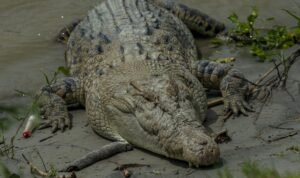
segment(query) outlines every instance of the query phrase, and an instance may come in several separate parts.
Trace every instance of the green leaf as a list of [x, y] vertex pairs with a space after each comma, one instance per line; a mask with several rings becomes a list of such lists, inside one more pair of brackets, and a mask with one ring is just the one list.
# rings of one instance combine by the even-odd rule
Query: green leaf
[[281, 9], [284, 11], [294, 18], [299, 22], [300, 21], [300, 17], [296, 15], [290, 11], [286, 9]]
[[230, 169], [226, 168], [224, 169], [222, 170], [224, 171], [218, 171], [218, 173], [217, 173], [219, 178], [233, 178], [233, 176], [229, 170]]
[[49, 86], [51, 84], [49, 79], [47, 75], [43, 72], [42, 72], [46, 81], [46, 82]]
[[251, 53], [254, 55], [259, 57], [259, 58], [264, 60], [267, 59], [267, 55], [263, 49], [259, 46], [257, 44], [253, 44], [251, 48]]
[[22, 96], [28, 96], [32, 97], [32, 95], [30, 93], [19, 90], [15, 89], [14, 91], [18, 94]]
[[0, 175], [4, 176], [2, 177], [5, 178], [10, 178], [12, 174], [6, 166], [1, 162], [0, 163]]
[[65, 66], [61, 66], [57, 68], [57, 72], [60, 73], [64, 74], [66, 76], [70, 76], [70, 72], [69, 68], [63, 67]]
[[253, 7], [252, 10], [251, 14], [249, 15], [247, 19], [249, 24], [250, 24], [251, 27], [253, 27], [255, 21], [258, 16], [258, 12], [256, 7]]
[[232, 23], [236, 24], [240, 21], [238, 21], [238, 17], [236, 13], [232, 13], [228, 18]]
[[224, 41], [222, 39], [218, 38], [215, 38], [210, 41], [212, 44], [213, 44], [218, 46], [223, 44]]
[[265, 19], [267, 21], [272, 21], [276, 19], [274, 17], [270, 17]]

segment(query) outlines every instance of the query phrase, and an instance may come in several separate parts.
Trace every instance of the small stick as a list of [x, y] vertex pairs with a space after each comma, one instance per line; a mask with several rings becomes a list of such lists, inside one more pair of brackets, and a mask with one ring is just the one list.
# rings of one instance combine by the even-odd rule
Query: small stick
[[277, 75], [280, 81], [282, 80], [282, 75], [281, 77], [280, 73], [278, 66], [279, 67], [276, 63], [277, 62], [273, 61], [274, 66], [276, 67]]
[[285, 130], [296, 130], [293, 128], [286, 128], [278, 126], [269, 125], [270, 128], [280, 129]]
[[45, 141], [53, 137], [55, 135], [50, 135], [52, 136], [49, 136], [38, 141], [41, 142]]
[[278, 63], [280, 64], [276, 64], [278, 65], [271, 68], [264, 74], [255, 82], [256, 85], [260, 84], [263, 80], [273, 72], [278, 66], [282, 64], [282, 62]]
[[[22, 156], [23, 157], [25, 161], [30, 167], [31, 172], [43, 177], [47, 178], [51, 176], [51, 173], [49, 172], [45, 172], [40, 170], [29, 161], [23, 153]], [[77, 177], [75, 173], [73, 171], [71, 174], [66, 176], [67, 175], [61, 175], [54, 177], [57, 178], [75, 178]]]
[[291, 137], [298, 134], [298, 132], [296, 131], [291, 131], [287, 133], [284, 133], [277, 135], [272, 138], [268, 138], [266, 141], [270, 143], [271, 142], [277, 141], [283, 139], [288, 138], [286, 137]]
[[22, 156], [26, 162], [30, 167], [31, 172], [34, 173], [38, 174], [38, 175], [43, 177], [47, 177], [49, 175], [47, 173], [40, 170], [35, 166], [26, 158], [24, 154], [22, 154]]
[[36, 151], [38, 155], [42, 162], [45, 172], [49, 172], [48, 171], [45, 164], [43, 159], [39, 151], [36, 149]]
[[223, 103], [223, 98], [221, 97], [219, 98], [218, 98], [208, 101], [208, 106], [209, 108], [219, 105]]
[[128, 168], [141, 167], [150, 167], [150, 165], [144, 164], [133, 163], [125, 164], [119, 164], [118, 162], [110, 161], [113, 163], [117, 165], [117, 167], [113, 170], [117, 170], [121, 171], [122, 174], [124, 178], [128, 178], [132, 175], [132, 171], [128, 170]]

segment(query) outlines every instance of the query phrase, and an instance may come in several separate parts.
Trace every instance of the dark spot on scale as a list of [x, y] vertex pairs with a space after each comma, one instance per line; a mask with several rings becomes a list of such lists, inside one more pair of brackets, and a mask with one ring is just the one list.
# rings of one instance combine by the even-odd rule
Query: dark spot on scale
[[164, 36], [163, 37], [163, 41], [166, 45], [167, 44], [170, 42], [170, 36], [166, 35]]
[[147, 52], [146, 51], [145, 60], [151, 60], [151, 58]]
[[103, 47], [102, 49], [101, 45], [97, 45], [96, 48], [97, 52], [99, 53], [103, 53]]
[[81, 37], [85, 36], [86, 32], [86, 30], [82, 28], [81, 30], [80, 28], [80, 35]]
[[117, 26], [115, 29], [115, 31], [117, 34], [121, 33], [122, 30]]
[[139, 43], [136, 43], [136, 44], [138, 48], [138, 52], [141, 56], [142, 53], [143, 55], [144, 49], [141, 43], [137, 42]]
[[125, 59], [124, 52], [125, 50], [123, 46], [121, 44], [120, 46], [120, 50], [119, 48], [121, 56], [121, 61], [123, 61], [124, 63]]
[[168, 51], [173, 51], [173, 46], [172, 45], [168, 45], [167, 48]]
[[101, 31], [98, 35], [101, 40], [102, 41], [107, 44], [111, 42], [111, 41], [108, 36], [104, 34], [103, 34]]
[[225, 74], [225, 73], [224, 69], [220, 69], [217, 74], [218, 78], [220, 78], [224, 76]]
[[89, 37], [92, 41], [93, 40], [96, 38], [91, 34], [90, 33]]
[[75, 40], [72, 40], [71, 43], [71, 47], [74, 47], [75, 45]]
[[72, 87], [75, 87], [76, 85], [75, 81], [74, 80], [70, 78], [67, 78], [64, 80], [66, 92], [64, 93], [71, 93], [72, 91]]
[[71, 60], [71, 64], [77, 64], [77, 60], [78, 59], [74, 58]]
[[160, 17], [162, 16], [162, 10], [159, 10], [157, 16]]
[[97, 70], [96, 68], [96, 74], [100, 76], [104, 74], [104, 72], [102, 68], [98, 68]]
[[205, 73], [211, 75], [214, 69], [213, 66], [208, 65], [205, 70]]
[[[153, 27], [156, 29], [160, 29], [160, 22], [157, 22], [153, 24]], [[151, 33], [152, 35], [152, 30]]]
[[124, 54], [124, 50], [125, 50], [123, 46], [121, 44], [120, 49], [120, 53], [123, 54]]

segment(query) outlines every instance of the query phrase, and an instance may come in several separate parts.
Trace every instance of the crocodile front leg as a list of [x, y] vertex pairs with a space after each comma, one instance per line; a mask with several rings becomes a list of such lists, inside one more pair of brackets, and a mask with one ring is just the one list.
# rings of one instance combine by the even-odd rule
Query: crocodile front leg
[[214, 62], [203, 60], [195, 61], [192, 67], [193, 68], [193, 72], [205, 87], [211, 89], [220, 89], [221, 92], [224, 99], [224, 111], [227, 115], [231, 110], [236, 116], [240, 112], [245, 115], [247, 115], [247, 111], [253, 111], [249, 104], [245, 101], [245, 97], [250, 88], [249, 83], [245, 79], [243, 74], [238, 70], [232, 67], [228, 64], [222, 64]]
[[69, 77], [61, 79], [50, 85], [45, 85], [47, 86], [42, 87], [38, 98], [38, 103], [41, 108], [41, 115], [46, 119], [40, 124], [40, 129], [48, 127], [52, 127], [52, 133], [59, 129], [63, 131], [65, 127], [71, 128], [71, 123], [68, 112], [67, 106], [72, 104], [81, 103], [84, 101], [84, 96], [82, 88], [81, 90], [79, 79]]

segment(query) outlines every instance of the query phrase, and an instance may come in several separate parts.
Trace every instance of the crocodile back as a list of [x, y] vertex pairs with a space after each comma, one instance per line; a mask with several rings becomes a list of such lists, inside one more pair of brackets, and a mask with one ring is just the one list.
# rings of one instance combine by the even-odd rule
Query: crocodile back
[[197, 59], [197, 53], [193, 37], [185, 24], [172, 14], [164, 9], [144, 0], [108, 0], [92, 9], [88, 14], [74, 30], [69, 38], [66, 54], [67, 66], [70, 67], [72, 75], [79, 74], [83, 76], [102, 75], [108, 72], [113, 68], [129, 61], [136, 60], [154, 60], [163, 61], [168, 60], [173, 62], [180, 63], [188, 68], [191, 60]]

